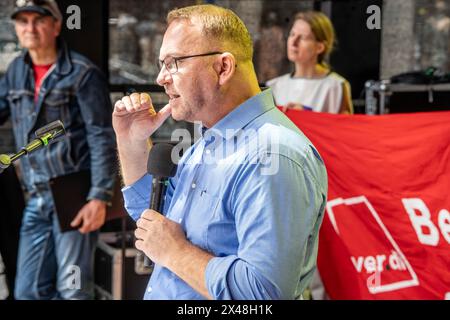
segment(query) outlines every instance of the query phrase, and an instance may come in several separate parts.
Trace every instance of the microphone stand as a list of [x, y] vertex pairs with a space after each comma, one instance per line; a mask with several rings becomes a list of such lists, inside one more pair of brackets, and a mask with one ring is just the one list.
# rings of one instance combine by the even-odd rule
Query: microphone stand
[[57, 120], [36, 131], [37, 138], [24, 147], [18, 152], [14, 154], [10, 155], [6, 154], [0, 154], [0, 174], [11, 165], [11, 164], [25, 155], [29, 154], [40, 148], [44, 146], [48, 146], [49, 142], [53, 140], [57, 137], [66, 133], [63, 125], [61, 121]]
[[0, 173], [1, 173], [11, 165], [11, 157], [8, 155], [4, 154], [0, 154]]

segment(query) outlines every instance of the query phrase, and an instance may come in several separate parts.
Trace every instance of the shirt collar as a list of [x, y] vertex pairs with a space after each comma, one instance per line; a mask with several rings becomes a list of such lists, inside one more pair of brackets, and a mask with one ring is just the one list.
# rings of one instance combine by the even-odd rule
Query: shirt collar
[[56, 70], [56, 71], [62, 75], [67, 75], [72, 69], [72, 63], [67, 45], [62, 39], [59, 39], [58, 44], [59, 48], [57, 65]]
[[220, 120], [212, 127], [209, 129], [203, 126], [200, 127], [200, 133], [205, 140], [207, 140], [217, 135], [226, 140], [234, 137], [237, 132], [245, 127], [256, 118], [275, 107], [271, 88], [269, 88], [250, 98], [233, 110]]

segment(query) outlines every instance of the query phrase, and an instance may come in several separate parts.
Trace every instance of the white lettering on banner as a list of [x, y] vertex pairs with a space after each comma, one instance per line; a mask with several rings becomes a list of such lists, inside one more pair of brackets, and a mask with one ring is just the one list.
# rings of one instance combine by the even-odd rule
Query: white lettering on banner
[[374, 272], [372, 275], [367, 278], [366, 283], [366, 284], [370, 291], [371, 290], [375, 290], [381, 286], [381, 273], [379, 272]]
[[[384, 241], [378, 233], [376, 236], [384, 247], [381, 252], [389, 252], [389, 255], [384, 254], [361, 256], [349, 256], [357, 272], [364, 278], [368, 274], [366, 281], [368, 291], [373, 294], [397, 290], [419, 285], [419, 281], [417, 276], [411, 265], [392, 236], [375, 209], [365, 196], [361, 195], [344, 199], [345, 198], [338, 198], [332, 199], [327, 202], [326, 210], [329, 219], [336, 233], [347, 245], [350, 253], [352, 248], [351, 245], [354, 239], [348, 234], [352, 232], [349, 228], [347, 224], [339, 224], [340, 220], [350, 219], [355, 218], [357, 214], [365, 215], [363, 220], [369, 223], [375, 223], [374, 228], [378, 225], [385, 237]], [[375, 250], [379, 251], [381, 246], [369, 243], [365, 243], [366, 250], [372, 253]], [[395, 270], [400, 272], [393, 275], [382, 278], [380, 273], [385, 270]], [[346, 210], [341, 208], [335, 211], [334, 208], [342, 206], [350, 208], [355, 205], [359, 206], [358, 210], [352, 209]], [[369, 215], [367, 213], [361, 206], [365, 206], [367, 208]], [[361, 251], [358, 245], [357, 252]], [[410, 276], [405, 278], [406, 273]], [[364, 269], [365, 273], [361, 273]]]
[[438, 217], [438, 221], [439, 227], [443, 236], [448, 243], [450, 244], [450, 214], [448, 210], [442, 209], [439, 213]]
[[407, 269], [405, 264], [401, 257], [401, 256], [398, 255], [397, 252], [392, 251], [392, 253], [389, 257], [389, 265], [391, 269], [396, 270], [405, 270]]
[[354, 256], [350, 257], [353, 264], [358, 273], [360, 273], [362, 271], [362, 267], [364, 259], [364, 257], [358, 257], [356, 260]]
[[[386, 255], [381, 255], [363, 257], [365, 256], [359, 256], [356, 258], [352, 256], [350, 258], [357, 272], [361, 274], [363, 265], [366, 273], [373, 273], [375, 272], [380, 273], [384, 271], [384, 267], [383, 264], [386, 260]], [[408, 270], [400, 255], [396, 251], [392, 251], [387, 260], [389, 269], [396, 270]]]
[[[425, 245], [437, 246], [439, 242], [439, 233], [438, 229], [431, 220], [431, 215], [429, 210], [421, 198], [407, 198], [405, 199], [401, 199], [405, 209], [408, 214], [414, 229], [418, 238], [419, 242]], [[445, 240], [450, 244], [450, 215], [448, 211], [442, 208], [438, 215], [438, 225]], [[420, 212], [420, 214], [416, 213]]]
[[364, 268], [365, 268], [367, 272], [372, 273], [376, 271], [376, 261], [374, 257], [372, 256], [367, 256], [364, 262]]

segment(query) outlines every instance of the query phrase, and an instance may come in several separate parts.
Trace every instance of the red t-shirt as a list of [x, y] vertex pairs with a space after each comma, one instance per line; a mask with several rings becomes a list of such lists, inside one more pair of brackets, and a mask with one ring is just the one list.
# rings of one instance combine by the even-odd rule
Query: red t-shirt
[[33, 64], [34, 77], [35, 81], [35, 87], [34, 98], [35, 102], [37, 101], [39, 92], [41, 85], [43, 79], [46, 74], [50, 68], [51, 68], [52, 64], [46, 65], [37, 65]]

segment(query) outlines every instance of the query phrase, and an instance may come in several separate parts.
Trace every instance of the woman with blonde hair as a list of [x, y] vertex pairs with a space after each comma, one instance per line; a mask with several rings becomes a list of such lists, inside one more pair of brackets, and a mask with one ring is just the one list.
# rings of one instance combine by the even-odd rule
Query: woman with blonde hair
[[350, 85], [346, 79], [332, 71], [327, 61], [333, 49], [335, 38], [335, 33], [331, 21], [323, 13], [315, 11], [307, 11], [296, 14], [287, 42], [287, 58], [294, 63], [295, 68], [294, 72], [277, 77], [268, 81], [267, 85], [272, 88], [276, 104], [285, 110], [289, 108], [322, 112], [352, 114], [353, 110], [351, 96]]

